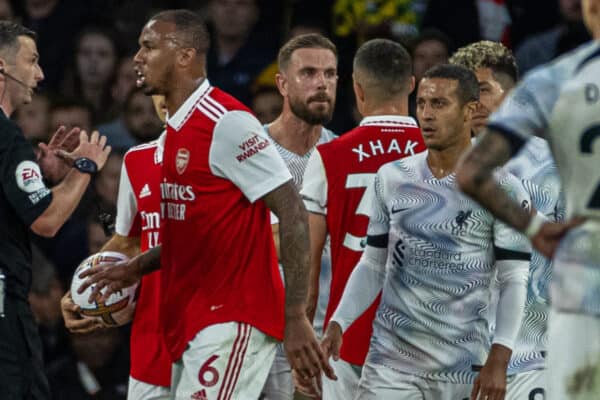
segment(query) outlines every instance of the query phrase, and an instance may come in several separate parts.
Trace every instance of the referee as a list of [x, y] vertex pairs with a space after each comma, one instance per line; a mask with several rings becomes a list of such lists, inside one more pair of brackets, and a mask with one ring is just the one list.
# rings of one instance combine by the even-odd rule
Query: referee
[[33, 150], [18, 127], [8, 118], [18, 106], [30, 102], [34, 89], [44, 76], [39, 64], [35, 33], [13, 22], [0, 21], [0, 391], [2, 400], [41, 400], [50, 399], [49, 386], [43, 373], [42, 352], [41, 344], [28, 302], [28, 294], [31, 282], [31, 266], [30, 231], [42, 236], [50, 237], [55, 234], [75, 209], [94, 173], [103, 166], [111, 147], [105, 147], [106, 137], [99, 138], [96, 131], [89, 137], [85, 132], [81, 131], [79, 146], [71, 153], [61, 153], [65, 161], [73, 166], [62, 182], [52, 189], [47, 188], [42, 179], [42, 172], [36, 161]]

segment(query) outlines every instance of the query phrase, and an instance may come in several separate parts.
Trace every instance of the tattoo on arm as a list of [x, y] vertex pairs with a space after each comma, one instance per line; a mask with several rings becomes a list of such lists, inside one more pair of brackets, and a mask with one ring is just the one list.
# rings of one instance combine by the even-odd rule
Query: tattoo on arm
[[509, 225], [521, 231], [527, 227], [531, 214], [509, 196], [494, 179], [493, 174], [494, 170], [505, 163], [510, 157], [510, 144], [503, 136], [492, 131], [487, 131], [470, 151], [464, 157], [457, 171], [457, 181], [462, 190], [492, 212], [495, 216]]
[[301, 200], [298, 192], [293, 182], [290, 181], [262, 197], [266, 204], [275, 214], [279, 220], [280, 246], [280, 257], [283, 268], [286, 288], [286, 314], [300, 311], [304, 314], [307, 295], [310, 253], [307, 213]]

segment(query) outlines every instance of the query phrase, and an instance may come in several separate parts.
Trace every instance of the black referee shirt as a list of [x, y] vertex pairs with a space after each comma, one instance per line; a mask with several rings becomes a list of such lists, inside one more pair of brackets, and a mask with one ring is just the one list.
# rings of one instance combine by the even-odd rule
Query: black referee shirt
[[26, 300], [31, 283], [31, 260], [30, 225], [44, 212], [51, 202], [52, 198], [52, 193], [45, 185], [31, 145], [25, 138], [17, 125], [6, 117], [4, 113], [0, 108], [0, 267], [6, 276], [6, 293]]

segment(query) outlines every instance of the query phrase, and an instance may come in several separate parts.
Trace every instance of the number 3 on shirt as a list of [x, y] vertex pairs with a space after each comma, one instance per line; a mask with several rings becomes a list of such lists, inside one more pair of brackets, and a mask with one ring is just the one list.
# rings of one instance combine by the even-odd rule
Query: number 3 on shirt
[[[374, 179], [375, 175], [374, 173], [363, 173], [361, 174], [349, 174], [347, 177], [345, 187], [346, 189], [367, 188]], [[357, 237], [348, 232], [345, 235], [343, 245], [353, 251], [362, 252], [366, 246], [365, 237]], [[369, 216], [369, 202], [367, 198], [365, 189], [354, 215], [360, 215]]]

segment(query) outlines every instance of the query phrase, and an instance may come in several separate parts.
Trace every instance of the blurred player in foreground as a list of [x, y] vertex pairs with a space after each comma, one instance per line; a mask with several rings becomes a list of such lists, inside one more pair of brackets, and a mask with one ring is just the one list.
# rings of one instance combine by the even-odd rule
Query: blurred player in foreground
[[[600, 241], [600, 153], [598, 146], [600, 133], [600, 0], [582, 0], [582, 8], [585, 22], [594, 40], [546, 65], [532, 70], [507, 98], [497, 112], [491, 116], [487, 131], [476, 145], [465, 157], [457, 172], [458, 183], [465, 191], [497, 216], [530, 237], [534, 246], [548, 257], [553, 256], [553, 275], [550, 293], [552, 308], [549, 318], [548, 373], [548, 399], [580, 399], [597, 398], [600, 388], [598, 376], [600, 356]], [[551, 223], [537, 215], [529, 215], [499, 189], [492, 178], [494, 169], [507, 161], [527, 143], [528, 139], [536, 135], [548, 138], [559, 172], [565, 196], [568, 223]]]
[[[104, 298], [114, 291], [130, 285], [161, 266], [161, 325], [166, 346], [174, 363], [171, 388], [172, 396], [186, 398], [194, 397], [258, 398], [275, 355], [277, 340], [282, 339], [292, 368], [304, 376], [315, 376], [324, 368], [331, 377], [332, 372], [319, 347], [315, 334], [305, 313], [309, 262], [308, 224], [305, 210], [288, 170], [260, 124], [242, 104], [210, 84], [205, 75], [208, 36], [201, 17], [187, 10], [168, 10], [151, 17], [140, 35], [140, 48], [134, 60], [147, 94], [164, 94], [169, 115], [163, 155], [163, 171], [161, 184], [162, 244], [142, 254], [119, 268], [109, 267], [89, 271], [87, 285], [96, 284], [91, 298]], [[278, 269], [269, 216], [269, 208], [280, 220], [281, 256], [286, 286], [285, 294]], [[104, 296], [99, 292], [106, 286]]]
[[[534, 249], [530, 265], [527, 298], [525, 309], [525, 314], [508, 369], [509, 377], [506, 398], [510, 400], [534, 398], [536, 394], [543, 395], [546, 387], [545, 376], [545, 357], [547, 349], [548, 289], [551, 277], [551, 262]], [[479, 135], [487, 122], [489, 115], [497, 109], [506, 95], [516, 84], [518, 77], [516, 61], [510, 50], [498, 42], [480, 41], [462, 48], [452, 55], [450, 63], [463, 66], [472, 70], [478, 78], [480, 90], [480, 98], [473, 122], [473, 132]], [[548, 143], [543, 139], [536, 137], [529, 141], [516, 158], [508, 162], [505, 169], [520, 179], [531, 198], [533, 208], [543, 217], [553, 221], [558, 221], [564, 219], [564, 203], [561, 199], [560, 179]]]
[[[309, 213], [309, 224], [311, 239], [311, 290], [309, 309], [315, 309], [318, 290], [330, 292], [325, 322], [327, 323], [338, 304], [350, 274], [359, 260], [364, 248], [370, 207], [364, 190], [372, 182], [379, 167], [388, 162], [424, 151], [425, 147], [421, 133], [414, 119], [408, 116], [408, 96], [414, 87], [410, 54], [400, 45], [389, 40], [377, 39], [363, 44], [354, 57], [354, 90], [358, 108], [363, 118], [359, 126], [341, 137], [327, 144], [319, 145], [311, 157], [304, 178], [305, 185], [301, 193]], [[367, 353], [377, 304], [373, 304], [363, 315], [344, 332], [344, 340], [340, 353], [340, 360], [331, 361], [339, 380], [323, 379], [323, 399], [351, 399], [356, 394], [362, 366]], [[331, 237], [332, 280], [330, 288], [320, 288], [318, 279], [321, 262], [321, 255], [328, 233]], [[301, 388], [308, 392], [310, 388]]]
[[[362, 373], [357, 398], [366, 399], [394, 398], [455, 400], [468, 397], [492, 400], [503, 399], [506, 383], [506, 370], [521, 321], [526, 293], [526, 283], [529, 261], [529, 245], [523, 236], [513, 231], [456, 189], [454, 171], [459, 158], [471, 145], [471, 116], [476, 106], [479, 90], [475, 75], [464, 67], [443, 64], [428, 71], [420, 83], [417, 96], [417, 114], [428, 151], [387, 164], [378, 171], [373, 184], [367, 190], [372, 205], [365, 250], [349, 281], [340, 303], [329, 324], [322, 345], [328, 352], [337, 356], [341, 342], [341, 334], [373, 301], [382, 288], [382, 299], [376, 314], [369, 351]], [[495, 178], [509, 194], [523, 202], [530, 201], [518, 179], [504, 171], [498, 171]], [[503, 288], [499, 300], [494, 338], [490, 340], [489, 314], [491, 282], [496, 273]]]
[[[162, 158], [165, 136], [164, 132], [159, 139], [133, 147], [125, 154], [120, 177], [115, 228], [116, 232], [100, 251], [116, 251], [132, 257], [160, 244], [160, 187]], [[127, 400], [149, 400], [168, 399], [171, 375], [171, 360], [163, 343], [159, 324], [160, 296], [160, 270], [142, 277], [132, 328], [130, 344], [131, 354], [130, 360], [131, 366]], [[66, 326], [72, 333], [85, 333], [101, 328], [102, 324], [92, 319], [79, 317], [79, 307], [74, 304], [69, 292], [62, 298], [61, 305]], [[161, 120], [165, 120], [164, 96], [153, 96], [155, 108]]]

